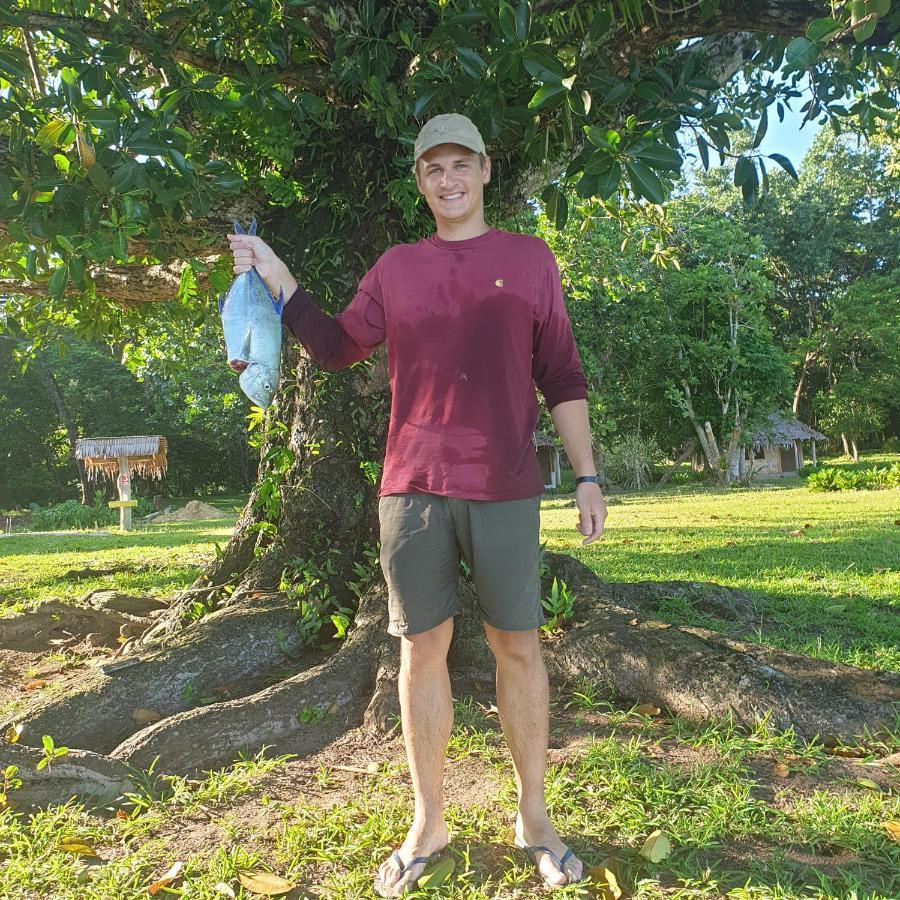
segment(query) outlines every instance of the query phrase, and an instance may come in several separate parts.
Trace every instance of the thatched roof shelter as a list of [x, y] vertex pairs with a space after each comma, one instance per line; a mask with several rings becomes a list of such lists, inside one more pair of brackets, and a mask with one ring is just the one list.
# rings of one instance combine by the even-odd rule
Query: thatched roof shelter
[[166, 472], [167, 464], [167, 441], [163, 436], [132, 436], [93, 438], [82, 438], [77, 441], [75, 454], [77, 459], [84, 460], [87, 473], [89, 477], [103, 476], [115, 480], [119, 474], [119, 456], [126, 456], [131, 472], [151, 478], [161, 479]]
[[535, 431], [533, 434], [533, 443], [536, 448], [541, 447], [556, 447], [556, 441], [552, 438], [544, 433]]
[[827, 436], [794, 418], [786, 417], [776, 412], [769, 415], [767, 424], [752, 434], [752, 446], [756, 449], [767, 446], [776, 447], [791, 447], [796, 440], [804, 441], [809, 440], [828, 440]]

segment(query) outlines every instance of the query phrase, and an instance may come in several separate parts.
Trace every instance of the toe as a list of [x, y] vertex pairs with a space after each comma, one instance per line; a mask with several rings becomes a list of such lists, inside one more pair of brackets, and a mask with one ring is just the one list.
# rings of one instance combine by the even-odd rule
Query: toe
[[576, 883], [581, 881], [584, 873], [584, 867], [581, 860], [574, 856], [565, 862], [565, 870], [569, 883]]
[[549, 884], [555, 886], [564, 886], [567, 882], [566, 875], [561, 872], [553, 860], [548, 854], [544, 853], [541, 857], [538, 868], [543, 879]]

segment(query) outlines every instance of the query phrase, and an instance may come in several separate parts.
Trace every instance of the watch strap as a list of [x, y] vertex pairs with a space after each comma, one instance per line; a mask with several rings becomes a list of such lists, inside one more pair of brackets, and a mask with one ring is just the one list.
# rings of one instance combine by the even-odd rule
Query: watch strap
[[600, 485], [601, 483], [599, 476], [595, 475], [588, 475], [576, 477], [575, 482], [576, 486], [579, 484], [589, 482], [594, 483]]

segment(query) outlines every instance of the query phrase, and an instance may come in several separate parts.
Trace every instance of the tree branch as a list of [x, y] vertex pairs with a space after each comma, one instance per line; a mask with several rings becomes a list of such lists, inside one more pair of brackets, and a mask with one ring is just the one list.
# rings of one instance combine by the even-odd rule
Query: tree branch
[[116, 40], [125, 42], [139, 52], [164, 56], [199, 69], [251, 82], [277, 75], [279, 83], [322, 93], [329, 89], [329, 84], [322, 76], [323, 68], [257, 66], [253, 75], [242, 61], [230, 59], [217, 59], [213, 56], [172, 45], [171, 36], [166, 34], [156, 34], [124, 25], [120, 22], [104, 21], [88, 17], [34, 11], [20, 8], [17, 12], [23, 23], [22, 27], [30, 31], [43, 30], [49, 31], [64, 39], [66, 31], [74, 31], [86, 37], [107, 41]]

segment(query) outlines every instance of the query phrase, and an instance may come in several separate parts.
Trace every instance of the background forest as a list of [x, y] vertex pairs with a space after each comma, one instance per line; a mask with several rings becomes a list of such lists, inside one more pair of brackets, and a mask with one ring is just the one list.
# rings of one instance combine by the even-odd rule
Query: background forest
[[[773, 410], [788, 411], [830, 436], [835, 451], [895, 443], [900, 422], [900, 142], [886, 134], [869, 140], [822, 129], [795, 174], [789, 165], [767, 174], [768, 194], [745, 206], [732, 159], [706, 170], [697, 163], [682, 180], [673, 199], [637, 220], [611, 217], [596, 199], [581, 201], [562, 231], [547, 215], [546, 202], [509, 221], [488, 210], [494, 225], [537, 233], [550, 243], [559, 261], [569, 310], [589, 384], [594, 441], [612, 462], [628, 454], [651, 465], [678, 456], [703, 420], [712, 422], [721, 453], [740, 450]], [[245, 492], [255, 481], [259, 450], [248, 427], [250, 408], [226, 365], [216, 306], [200, 299], [187, 283], [179, 304], [154, 305], [152, 326], [138, 313], [126, 321], [118, 343], [106, 343], [89, 319], [60, 321], [37, 349], [15, 336], [15, 321], [7, 314], [0, 350], [0, 508], [91, 496], [95, 486], [83, 484], [71, 451], [78, 436], [160, 432], [170, 441], [168, 478], [151, 492], [175, 495]], [[734, 159], [754, 141], [747, 133], [733, 140]]]

